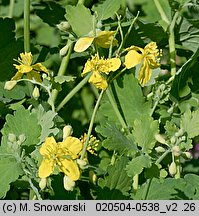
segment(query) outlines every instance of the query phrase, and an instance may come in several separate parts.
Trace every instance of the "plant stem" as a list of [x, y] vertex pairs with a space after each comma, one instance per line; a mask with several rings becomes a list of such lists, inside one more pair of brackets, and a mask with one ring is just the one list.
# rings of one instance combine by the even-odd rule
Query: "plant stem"
[[15, 3], [15, 0], [10, 0], [9, 9], [8, 13], [8, 17], [12, 18], [13, 16], [14, 7]]
[[142, 195], [142, 200], [146, 200], [148, 195], [149, 190], [152, 180], [152, 178], [151, 178], [149, 179], [148, 179], [146, 183], [146, 187]]
[[24, 51], [26, 52], [30, 52], [30, 0], [25, 0], [24, 3]]
[[38, 199], [38, 200], [42, 200], [42, 199], [39, 193], [37, 188], [33, 185], [32, 181], [29, 177], [29, 183], [31, 188], [34, 192]]
[[55, 112], [55, 109], [54, 104], [52, 100], [52, 95], [50, 91], [49, 87], [45, 86], [41, 83], [38, 82], [34, 80], [26, 79], [19, 79], [21, 80], [17, 80], [17, 82], [23, 81], [32, 82], [30, 83], [38, 85], [44, 88], [47, 92], [49, 96], [49, 99], [51, 103], [50, 104], [53, 112]]
[[[64, 75], [68, 66], [68, 65], [72, 51], [73, 47], [73, 43], [69, 42], [70, 43], [68, 51], [66, 56], [63, 57], [59, 70], [57, 75], [60, 76]], [[59, 92], [58, 91], [57, 89], [53, 89], [52, 94], [52, 98], [54, 105]]]
[[179, 12], [178, 11], [175, 13], [169, 28], [169, 48], [170, 58], [171, 70], [171, 74], [173, 77], [176, 73], [176, 55], [175, 42], [175, 38], [174, 29], [176, 21], [179, 15]]
[[179, 179], [181, 175], [180, 172], [180, 167], [181, 169], [180, 162], [180, 157], [175, 157], [175, 161], [177, 169], [177, 172], [174, 177], [176, 178], [174, 179]]
[[57, 107], [56, 109], [57, 113], [61, 108], [63, 108], [64, 105], [78, 92], [87, 82], [90, 77], [91, 74], [89, 74], [79, 83], [78, 84], [78, 85], [73, 88], [66, 96]]
[[110, 102], [117, 117], [122, 127], [123, 128], [127, 128], [127, 126], [123, 118], [120, 113], [116, 104], [113, 98], [109, 89], [109, 87], [106, 91], [106, 93]]
[[165, 21], [169, 26], [170, 22], [162, 7], [159, 1], [160, 0], [154, 0], [154, 4], [155, 4], [158, 11], [163, 21]]
[[171, 150], [169, 149], [163, 153], [156, 161], [155, 164], [159, 164], [167, 155], [167, 154], [171, 152]]
[[88, 131], [86, 139], [82, 152], [80, 159], [83, 160], [84, 158], [84, 156], [86, 152], [90, 137], [90, 136], [92, 132], [94, 122], [98, 108], [101, 100], [104, 93], [104, 90], [102, 90], [96, 103], [91, 117], [91, 121], [90, 122]]

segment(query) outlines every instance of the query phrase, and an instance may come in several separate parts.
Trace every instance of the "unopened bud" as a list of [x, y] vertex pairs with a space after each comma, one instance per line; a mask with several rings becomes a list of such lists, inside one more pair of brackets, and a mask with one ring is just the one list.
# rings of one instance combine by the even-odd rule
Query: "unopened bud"
[[35, 86], [32, 93], [33, 98], [36, 100], [39, 98], [40, 94], [39, 90], [37, 86]]
[[155, 150], [157, 153], [161, 153], [165, 152], [165, 148], [164, 148], [160, 146], [159, 146], [155, 148]]
[[164, 138], [161, 134], [155, 134], [155, 139], [159, 142], [163, 144], [167, 143], [166, 142]]
[[18, 139], [20, 143], [22, 143], [26, 140], [26, 136], [24, 134], [20, 134], [22, 135], [19, 135]]
[[41, 178], [40, 183], [39, 181], [39, 186], [42, 190], [45, 189], [45, 188], [47, 184], [47, 178]]
[[70, 179], [69, 177], [65, 175], [63, 179], [64, 186], [65, 190], [69, 191], [73, 191], [74, 185], [75, 187], [75, 182]]
[[11, 133], [9, 133], [8, 136], [8, 140], [12, 143], [16, 141], [16, 135]]
[[66, 125], [63, 129], [63, 140], [65, 140], [68, 136], [72, 135], [73, 131], [72, 127], [70, 125]]
[[175, 144], [176, 140], [176, 137], [174, 135], [172, 138], [171, 136], [170, 142], [171, 140], [171, 144]]
[[94, 184], [96, 184], [97, 180], [97, 176], [96, 175], [93, 171], [89, 171], [89, 181]]
[[85, 160], [77, 159], [77, 163], [81, 169], [86, 169], [87, 162]]
[[176, 174], [177, 172], [177, 167], [175, 162], [174, 161], [170, 164], [169, 169], [170, 176], [171, 174], [172, 176]]
[[172, 149], [172, 154], [177, 157], [180, 156], [181, 153], [180, 148], [179, 146], [174, 146]]
[[182, 128], [177, 132], [176, 131], [175, 136], [179, 137], [183, 135], [184, 131]]
[[11, 80], [13, 81], [7, 81], [4, 86], [4, 89], [9, 90], [13, 89], [17, 83], [17, 81], [15, 80]]
[[71, 27], [69, 23], [69, 22], [66, 21], [62, 21], [62, 22], [56, 25], [59, 30], [67, 32], [65, 31], [68, 31]]
[[189, 152], [183, 152], [182, 155], [184, 159], [191, 159], [192, 158], [192, 154]]
[[62, 48], [59, 52], [60, 56], [65, 56], [67, 54], [69, 47], [70, 46], [66, 45], [63, 47]]

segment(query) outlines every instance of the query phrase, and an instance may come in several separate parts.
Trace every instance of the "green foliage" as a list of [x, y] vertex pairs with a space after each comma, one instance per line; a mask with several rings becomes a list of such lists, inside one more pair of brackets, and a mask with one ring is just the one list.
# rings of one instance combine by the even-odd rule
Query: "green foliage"
[[[128, 159], [125, 157], [121, 157], [120, 159], [116, 161], [114, 165], [110, 165], [107, 170], [108, 175], [103, 179], [101, 177], [98, 181], [98, 183], [101, 188], [101, 190], [99, 190], [99, 196], [96, 198], [101, 199], [116, 199], [123, 198], [123, 200], [125, 196], [130, 189], [131, 188], [132, 180], [129, 176], [128, 178], [126, 171], [124, 170], [128, 162]], [[110, 196], [111, 194], [111, 198]]]
[[134, 158], [130, 161], [126, 167], [127, 173], [129, 177], [132, 177], [136, 175], [136, 174], [140, 174], [143, 170], [145, 168], [149, 168], [151, 165], [151, 161], [149, 156], [145, 155], [140, 155], [142, 156], [139, 156], [135, 158]]
[[[26, 138], [23, 144], [23, 145], [28, 146], [35, 145], [39, 143], [39, 139], [41, 132], [41, 127], [38, 122], [36, 114], [32, 113], [28, 110], [21, 106], [19, 109], [14, 112], [14, 115], [8, 114], [6, 117], [6, 122], [1, 132], [2, 132], [2, 135], [7, 137], [8, 134], [11, 133], [16, 135], [17, 136], [24, 134], [25, 138]], [[6, 140], [3, 141], [6, 142]]]
[[97, 19], [100, 20], [105, 20], [109, 18], [114, 15], [115, 15], [115, 13], [119, 10], [121, 2], [120, 0], [101, 0], [100, 2], [92, 7], [92, 10], [97, 13]]
[[17, 180], [20, 174], [21, 175], [23, 173], [21, 167], [20, 163], [19, 163], [13, 158], [1, 158], [0, 161], [0, 185], [1, 183], [0, 192], [0, 198], [4, 198], [5, 197], [7, 192], [10, 188], [10, 183], [11, 183]]
[[79, 37], [87, 35], [87, 34], [93, 30], [93, 19], [90, 10], [88, 9], [84, 6], [80, 4], [80, 5], [75, 6], [71, 6], [71, 5], [66, 6], [66, 18], [72, 27], [73, 30], [75, 34]]
[[183, 115], [181, 119], [181, 126], [187, 133], [189, 138], [193, 138], [199, 135], [199, 110], [197, 110], [192, 112], [189, 110], [187, 110]]
[[[153, 120], [154, 119], [150, 117], [146, 117], [144, 118], [135, 120], [134, 123], [133, 131], [132, 131], [134, 139], [137, 144], [137, 145], [141, 147], [143, 152], [146, 153], [150, 153], [151, 151], [154, 147], [156, 142], [155, 138], [155, 134], [159, 133], [158, 132], [158, 122]], [[143, 135], [144, 133], [144, 137]]]
[[106, 139], [103, 141], [103, 145], [106, 149], [111, 150], [117, 151], [121, 154], [127, 153], [128, 152], [132, 153], [132, 154], [137, 152], [137, 148], [132, 139], [127, 137], [129, 136], [125, 136], [125, 134], [121, 132], [118, 127], [111, 122], [105, 122], [105, 120], [101, 126], [96, 128], [96, 131], [100, 133], [100, 134], [108, 139]]

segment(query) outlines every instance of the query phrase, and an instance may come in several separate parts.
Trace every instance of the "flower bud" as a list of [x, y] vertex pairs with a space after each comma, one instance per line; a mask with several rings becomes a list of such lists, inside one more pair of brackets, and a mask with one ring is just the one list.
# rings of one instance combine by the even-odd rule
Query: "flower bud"
[[155, 150], [157, 153], [161, 153], [165, 152], [165, 148], [164, 148], [160, 146], [159, 146], [155, 148]]
[[166, 142], [164, 138], [161, 134], [155, 134], [155, 139], [160, 143], [165, 144]]
[[176, 140], [176, 137], [174, 135], [173, 138], [172, 136], [170, 140], [171, 144], [175, 144]]
[[73, 191], [74, 185], [75, 187], [75, 182], [70, 179], [69, 177], [65, 175], [63, 179], [64, 186], [65, 190], [69, 191]]
[[17, 83], [17, 81], [15, 80], [10, 80], [12, 81], [7, 81], [4, 86], [4, 89], [9, 90], [13, 89]]
[[66, 125], [63, 129], [63, 140], [65, 140], [68, 136], [72, 135], [73, 131], [72, 127], [70, 125]]
[[174, 146], [172, 149], [172, 154], [177, 157], [180, 156], [181, 153], [180, 148], [179, 146]]
[[41, 190], [45, 189], [45, 188], [47, 184], [47, 178], [41, 178], [40, 183], [39, 181], [39, 186], [41, 189]]
[[87, 162], [85, 160], [77, 159], [77, 163], [81, 169], [86, 169]]
[[11, 133], [10, 133], [8, 135], [8, 141], [10, 141], [12, 143], [16, 141], [16, 135]]
[[18, 139], [20, 143], [22, 143], [26, 140], [26, 136], [24, 134], [20, 134], [22, 135], [19, 135]]
[[176, 174], [177, 172], [177, 167], [175, 162], [174, 161], [170, 164], [169, 169], [170, 176], [171, 174], [172, 176]]
[[184, 131], [182, 127], [178, 132], [175, 133], [175, 136], [179, 137], [183, 135]]
[[62, 21], [62, 22], [56, 25], [59, 30], [67, 32], [65, 31], [68, 31], [71, 27], [69, 23], [69, 22], [66, 21]]
[[97, 176], [96, 175], [93, 171], [89, 171], [89, 181], [94, 184], [96, 184], [97, 180]]
[[66, 55], [67, 51], [68, 51], [69, 47], [70, 46], [66, 45], [63, 47], [62, 48], [59, 52], [60, 56], [62, 56]]
[[187, 160], [192, 158], [192, 154], [189, 152], [183, 152], [182, 156], [183, 156], [184, 159], [188, 159]]
[[35, 86], [32, 93], [33, 98], [36, 100], [39, 98], [40, 94], [39, 90], [37, 86]]

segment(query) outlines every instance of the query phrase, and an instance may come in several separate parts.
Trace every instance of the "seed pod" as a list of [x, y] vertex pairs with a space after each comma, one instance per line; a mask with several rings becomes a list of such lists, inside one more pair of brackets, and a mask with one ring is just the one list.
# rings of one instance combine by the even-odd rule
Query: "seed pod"
[[4, 89], [9, 90], [13, 89], [17, 83], [17, 81], [15, 80], [10, 80], [12, 81], [7, 81], [4, 86]]
[[180, 148], [179, 146], [174, 146], [172, 149], [172, 154], [177, 157], [179, 157], [181, 153]]
[[33, 98], [36, 100], [39, 98], [40, 94], [39, 90], [37, 86], [35, 86], [32, 93]]
[[89, 171], [89, 181], [94, 184], [96, 184], [97, 180], [97, 176], [96, 175], [93, 171]]
[[175, 162], [174, 161], [170, 164], [169, 169], [170, 176], [171, 174], [172, 176], [176, 174], [177, 172], [177, 167]]
[[75, 184], [75, 182], [71, 180], [68, 176], [65, 175], [63, 179], [64, 186], [65, 190], [69, 191], [73, 191]]
[[63, 132], [63, 140], [65, 140], [68, 136], [72, 135], [73, 131], [72, 126], [68, 125], [66, 125], [65, 127], [64, 125]]
[[40, 183], [39, 181], [39, 186], [41, 189], [41, 190], [45, 189], [45, 188], [47, 184], [47, 178], [41, 178]]

